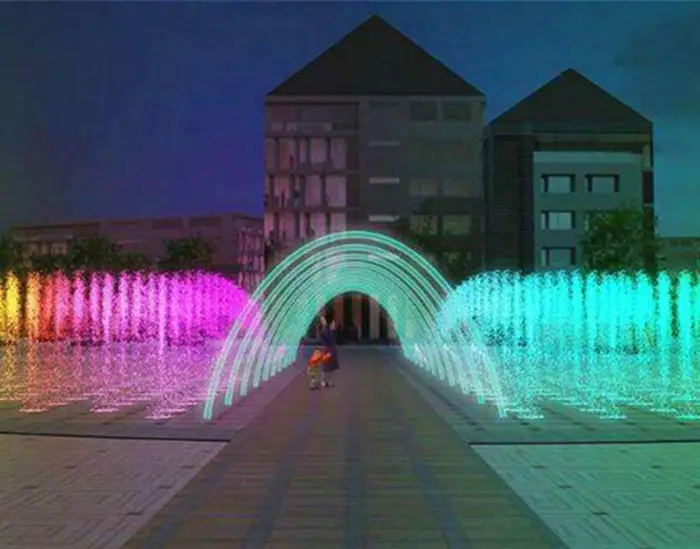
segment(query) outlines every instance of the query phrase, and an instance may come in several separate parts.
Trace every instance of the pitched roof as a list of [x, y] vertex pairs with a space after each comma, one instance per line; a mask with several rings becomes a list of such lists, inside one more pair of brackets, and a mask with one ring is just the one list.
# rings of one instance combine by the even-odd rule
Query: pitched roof
[[421, 95], [430, 96], [484, 96], [482, 92], [468, 83], [377, 15], [371, 17], [298, 71], [267, 95], [272, 96], [324, 96], [328, 95], [345, 96]]
[[513, 126], [532, 124], [542, 129], [564, 125], [585, 127], [594, 126], [608, 126], [633, 131], [652, 131], [652, 122], [572, 68], [567, 69], [523, 99], [491, 122], [490, 126]]

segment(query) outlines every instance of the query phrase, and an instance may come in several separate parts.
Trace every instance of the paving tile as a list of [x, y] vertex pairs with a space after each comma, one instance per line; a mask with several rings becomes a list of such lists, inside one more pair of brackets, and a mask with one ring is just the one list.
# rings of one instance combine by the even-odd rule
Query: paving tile
[[[0, 474], [0, 547], [87, 549], [157, 549], [246, 547], [306, 549], [352, 546], [371, 548], [428, 549], [462, 545], [474, 549], [542, 549], [566, 546], [583, 549], [616, 547], [694, 549], [700, 545], [700, 531], [695, 513], [700, 504], [698, 446], [692, 444], [567, 446], [466, 445], [479, 432], [463, 418], [457, 421], [422, 387], [382, 352], [372, 349], [343, 349], [335, 389], [309, 393], [301, 376], [291, 380], [260, 408], [264, 413], [240, 413], [236, 435], [230, 443], [139, 441], [99, 441], [82, 448], [44, 437], [0, 437], [0, 453], [5, 461]], [[489, 430], [489, 440], [507, 437], [531, 442], [536, 437], [523, 422], [495, 423], [490, 408], [463, 404], [470, 422]], [[545, 436], [579, 437], [572, 421], [596, 428], [597, 423], [553, 405]], [[125, 431], [134, 428], [140, 437], [147, 431], [123, 415], [111, 418]], [[191, 416], [180, 421], [180, 432], [203, 432], [208, 424], [196, 425]], [[47, 429], [51, 422], [30, 419], [27, 429]], [[60, 412], [81, 426], [77, 409]], [[646, 423], [664, 429], [663, 421], [645, 418]], [[97, 429], [90, 418], [81, 425]]]

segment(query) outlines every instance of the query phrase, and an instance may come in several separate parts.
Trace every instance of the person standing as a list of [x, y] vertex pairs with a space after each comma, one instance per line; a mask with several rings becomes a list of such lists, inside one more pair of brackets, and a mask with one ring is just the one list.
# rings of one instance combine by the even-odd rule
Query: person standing
[[324, 352], [330, 354], [330, 360], [324, 362], [322, 366], [324, 374], [322, 384], [323, 387], [332, 387], [333, 385], [330, 380], [332, 373], [339, 368], [338, 353], [335, 338], [336, 323], [334, 319], [329, 324], [322, 318], [321, 327], [321, 332], [320, 336], [321, 342], [324, 348]]

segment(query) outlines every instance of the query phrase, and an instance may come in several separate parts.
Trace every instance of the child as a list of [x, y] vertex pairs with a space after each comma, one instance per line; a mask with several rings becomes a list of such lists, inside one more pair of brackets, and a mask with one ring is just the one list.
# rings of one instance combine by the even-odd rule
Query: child
[[318, 349], [313, 351], [309, 361], [307, 369], [307, 374], [309, 378], [309, 386], [310, 390], [316, 390], [325, 384], [324, 366], [332, 357], [330, 353], [326, 353]]

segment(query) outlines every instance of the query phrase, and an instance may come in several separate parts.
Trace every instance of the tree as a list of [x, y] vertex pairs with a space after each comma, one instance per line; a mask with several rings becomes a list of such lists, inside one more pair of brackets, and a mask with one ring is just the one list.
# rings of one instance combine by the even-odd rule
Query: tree
[[24, 245], [19, 241], [9, 235], [0, 236], [0, 273], [9, 272], [17, 272], [23, 270], [24, 266]]
[[583, 251], [584, 266], [587, 270], [604, 272], [617, 271], [646, 271], [652, 274], [657, 273], [661, 243], [656, 234], [656, 218], [649, 209], [623, 207], [618, 209], [597, 213], [591, 216], [585, 232], [580, 241]]
[[410, 246], [432, 259], [435, 264], [445, 277], [455, 283], [460, 283], [475, 272], [474, 257], [466, 242], [463, 249], [456, 249], [452, 246], [447, 247], [442, 237], [436, 233], [434, 216], [425, 216], [423, 222], [420, 227], [411, 227], [409, 220], [402, 218], [397, 221], [394, 226], [394, 232], [396, 236]]
[[70, 242], [68, 254], [66, 256], [66, 268], [74, 270], [80, 270], [95, 271], [120, 269], [121, 251], [121, 247], [104, 236], [93, 236], [82, 239], [74, 239]]
[[50, 274], [57, 271], [67, 269], [70, 265], [69, 260], [66, 256], [52, 253], [46, 253], [42, 254], [35, 254], [30, 257], [30, 270], [44, 274]]
[[443, 253], [440, 264], [446, 277], [456, 283], [460, 283], [473, 274], [475, 270], [474, 257], [471, 251], [465, 250], [461, 250], [456, 252], [447, 252]]
[[141, 271], [150, 269], [153, 267], [153, 263], [148, 256], [142, 253], [134, 251], [129, 251], [120, 253], [119, 262], [120, 268], [127, 271]]
[[167, 241], [165, 256], [160, 262], [161, 267], [174, 270], [207, 269], [212, 267], [215, 247], [212, 242], [204, 238], [197, 236]]

